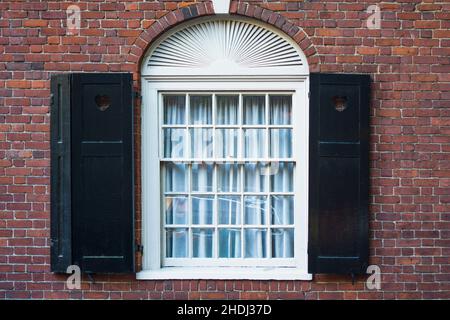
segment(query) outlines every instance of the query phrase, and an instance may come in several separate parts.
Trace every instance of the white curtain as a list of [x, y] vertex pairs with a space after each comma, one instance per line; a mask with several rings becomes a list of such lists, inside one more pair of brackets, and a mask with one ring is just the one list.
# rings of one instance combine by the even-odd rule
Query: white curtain
[[[241, 205], [240, 196], [218, 196], [218, 221], [219, 225], [236, 225], [241, 223]], [[241, 233], [239, 228], [219, 228], [219, 257], [224, 258], [236, 258], [241, 257]]]
[[[270, 137], [270, 156], [273, 158], [287, 158], [292, 156], [292, 129], [271, 129], [269, 133]], [[275, 125], [287, 125], [291, 124], [291, 96], [270, 96], [270, 107], [269, 111], [270, 119], [270, 124]]]
[[165, 164], [165, 192], [187, 192], [187, 165], [180, 163], [170, 162]]
[[[236, 225], [241, 223], [241, 196], [228, 196], [218, 194], [218, 221], [219, 225]], [[219, 228], [219, 258], [237, 258], [241, 257], [241, 232], [239, 228]], [[221, 164], [217, 166], [217, 188], [218, 192], [238, 192], [241, 190], [240, 185], [241, 181], [240, 176], [240, 166], [237, 164]]]
[[[195, 225], [212, 225], [213, 221], [213, 204], [214, 196], [200, 196], [192, 195], [192, 223]], [[213, 229], [207, 228], [195, 228], [192, 230], [193, 242], [193, 257], [204, 258], [212, 257]]]
[[236, 158], [238, 154], [238, 130], [234, 129], [216, 129], [216, 158]]
[[[266, 215], [265, 217], [267, 197], [263, 196], [244, 196], [244, 223], [247, 225], [259, 225], [264, 226], [266, 221]], [[266, 230], [263, 228], [249, 228], [244, 230], [245, 242], [245, 256], [251, 258], [261, 258], [266, 257], [267, 252], [266, 237]]]
[[213, 223], [213, 204], [214, 196], [208, 196], [192, 195], [192, 223], [202, 225], [208, 225]]
[[[266, 125], [265, 116], [265, 96], [244, 96], [243, 101], [243, 125]], [[261, 158], [265, 156], [265, 147], [267, 144], [265, 140], [265, 129], [244, 129], [244, 157], [249, 158]]]
[[[164, 180], [165, 192], [187, 192], [187, 165], [173, 162], [168, 162], [164, 164]], [[169, 95], [164, 97], [163, 123], [167, 125], [182, 125], [186, 123], [185, 95], [175, 96]], [[183, 258], [188, 256], [188, 228], [168, 228], [166, 231], [166, 257], [174, 257]], [[166, 206], [166, 224], [186, 224], [188, 220], [188, 200], [187, 196], [166, 196], [165, 204]], [[184, 156], [184, 140], [185, 130], [177, 128], [164, 129], [163, 156], [167, 158], [180, 158]]]
[[194, 228], [192, 232], [193, 234], [193, 257], [200, 258], [211, 258], [213, 255], [213, 229], [196, 229]]
[[265, 147], [267, 144], [264, 136], [265, 130], [263, 129], [244, 129], [244, 157], [249, 158], [263, 158], [265, 155]]
[[[271, 240], [272, 257], [292, 257], [294, 248], [293, 241], [293, 197], [289, 195], [258, 195], [270, 191], [275, 193], [293, 192], [294, 162], [279, 162], [272, 164], [269, 171], [265, 165], [259, 162], [212, 164], [202, 162], [187, 164], [173, 163], [165, 163], [165, 191], [183, 193], [179, 195], [167, 195], [166, 200], [166, 224], [188, 224], [190, 213], [192, 224], [192, 253], [194, 257], [207, 258], [213, 256], [214, 236], [219, 238], [219, 258], [262, 258], [268, 256], [268, 244]], [[185, 152], [185, 141], [186, 129], [176, 128], [166, 128], [164, 132], [164, 156], [170, 158], [190, 157], [201, 159], [213, 157], [213, 133], [215, 137], [215, 156], [219, 158], [236, 158], [238, 154], [238, 130], [231, 128], [218, 128], [215, 133], [209, 128], [191, 128], [189, 132], [190, 146], [189, 152]], [[269, 156], [273, 158], [288, 158], [292, 156], [292, 133], [290, 128], [272, 128], [268, 131], [264, 128], [245, 128], [243, 140], [244, 147], [243, 156], [247, 158], [263, 158], [267, 156], [265, 149], [269, 145]], [[186, 112], [184, 96], [169, 96], [164, 98], [164, 125], [179, 125], [186, 124], [186, 115], [189, 114], [189, 123], [197, 125], [212, 125], [212, 96], [190, 96], [190, 113]], [[245, 125], [267, 126], [265, 96], [244, 96], [242, 122]], [[217, 96], [216, 107], [216, 125], [230, 125], [241, 124], [239, 118], [239, 96]], [[189, 232], [187, 227], [167, 228], [166, 237], [166, 256], [171, 257], [188, 257]], [[269, 125], [289, 125], [291, 121], [291, 98], [287, 96], [270, 96], [269, 101]], [[218, 229], [216, 235], [213, 227], [214, 207], [214, 196], [201, 193], [214, 191], [213, 181], [218, 192], [216, 199]], [[256, 193], [251, 195], [238, 196], [220, 193], [241, 192], [241, 182], [245, 193]], [[267, 223], [279, 226], [272, 229], [269, 237]], [[241, 229], [240, 223], [253, 227]], [[195, 193], [190, 196], [190, 206], [187, 195], [189, 191]], [[213, 180], [214, 166], [216, 166], [216, 178]], [[189, 169], [191, 184], [187, 186]], [[242, 200], [244, 210], [241, 212]]]
[[164, 124], [169, 124], [180, 125], [185, 124], [186, 119], [185, 118], [186, 111], [185, 104], [185, 95], [178, 96], [166, 95], [164, 98]]
[[[221, 125], [234, 125], [238, 124], [239, 96], [217, 96], [217, 105], [216, 124]], [[238, 130], [234, 129], [216, 129], [216, 157], [221, 158], [236, 158], [238, 150]]]
[[[164, 97], [163, 114], [164, 124], [169, 125], [180, 125], [185, 124], [186, 119], [185, 96], [175, 96], [169, 95]], [[164, 148], [163, 153], [164, 157], [169, 158], [180, 158], [184, 156], [184, 140], [185, 130], [183, 129], [169, 128], [164, 130]]]
[[[241, 205], [240, 196], [218, 196], [218, 220], [219, 225], [236, 225], [241, 223]], [[241, 232], [239, 228], [219, 228], [219, 257], [224, 258], [236, 258], [241, 257]]]
[[[213, 222], [213, 203], [214, 197], [210, 196], [192, 196], [192, 223], [200, 225], [211, 225]], [[192, 230], [193, 234], [193, 256], [196, 257], [203, 258], [212, 257], [213, 229], [205, 228], [196, 228]]]
[[294, 255], [293, 245], [294, 241], [294, 233], [292, 228], [287, 229], [272, 229], [272, 257], [281, 258], [293, 257]]
[[212, 98], [209, 94], [204, 96], [190, 96], [190, 124], [196, 124], [194, 125], [203, 124], [212, 124]]
[[[294, 221], [294, 201], [293, 196], [287, 195], [272, 195], [270, 200], [271, 204], [271, 225], [293, 225]], [[291, 162], [279, 162], [274, 170], [272, 175], [270, 176], [271, 192], [293, 192], [293, 176], [294, 164]], [[272, 229], [272, 257], [293, 257], [294, 239], [293, 228], [285, 229], [279, 228], [281, 229]]]
[[216, 104], [217, 109], [216, 122], [219, 125], [234, 125], [238, 124], [238, 119], [239, 97], [237, 96], [217, 96], [217, 106]]
[[171, 224], [188, 224], [188, 211], [187, 213], [188, 207], [188, 200], [187, 196], [167, 196], [165, 200], [166, 210], [166, 224], [170, 225]]
[[270, 124], [277, 125], [287, 125], [291, 124], [291, 96], [278, 96], [270, 96], [270, 109], [269, 113], [270, 119]]
[[166, 128], [168, 129], [164, 129], [164, 158], [171, 158], [175, 159], [183, 157], [185, 148], [184, 145], [185, 129], [170, 128]]
[[192, 163], [191, 168], [192, 191], [197, 192], [209, 192], [213, 191], [213, 165], [204, 163]]
[[266, 236], [267, 232], [265, 229], [249, 228], [244, 230], [245, 242], [245, 257], [250, 258], [263, 258], [267, 257], [267, 253]]
[[[188, 233], [186, 228], [171, 228], [166, 230], [166, 257], [187, 257], [188, 251]], [[165, 163], [165, 192], [187, 192], [187, 179], [186, 175], [187, 171], [187, 165], [176, 163]], [[187, 224], [188, 213], [187, 196], [166, 196], [166, 224]]]
[[[191, 142], [191, 157], [201, 159], [213, 157], [212, 149], [213, 145], [213, 133], [212, 129], [206, 128], [196, 128], [190, 130]], [[212, 124], [212, 107], [211, 96], [190, 96], [190, 124], [201, 125], [208, 125]]]
[[219, 258], [241, 258], [241, 230], [238, 228], [228, 228], [226, 229], [219, 229]]
[[[241, 233], [240, 229], [232, 228], [221, 228], [219, 231], [219, 258], [236, 258], [241, 257]], [[228, 225], [239, 224], [241, 220], [241, 204], [240, 197], [219, 195], [218, 200], [218, 214], [219, 224], [224, 224]], [[240, 179], [239, 166], [236, 164], [219, 164], [217, 168], [217, 188], [218, 192], [236, 192], [240, 191]], [[238, 124], [239, 96], [217, 96], [217, 124], [222, 125], [233, 125]], [[217, 129], [216, 156], [219, 158], [236, 158], [238, 154], [238, 130], [234, 129]]]
[[291, 196], [273, 195], [271, 200], [272, 212], [272, 224], [277, 225], [289, 225], [293, 224], [293, 197]]
[[266, 178], [267, 178], [265, 166], [260, 163], [248, 163], [244, 165], [244, 192], [266, 192]]
[[265, 96], [244, 96], [243, 101], [243, 107], [244, 125], [265, 125]]
[[212, 158], [213, 154], [212, 150], [213, 146], [213, 133], [212, 129], [206, 128], [208, 129], [200, 128], [196, 128], [194, 129], [190, 129], [191, 141], [191, 157], [198, 159]]
[[293, 192], [293, 178], [294, 162], [272, 162], [270, 169], [271, 191], [276, 192]]
[[217, 164], [217, 192], [239, 192], [241, 188], [240, 187], [240, 166], [237, 164], [233, 164], [228, 163], [224, 164]]
[[166, 256], [176, 258], [183, 258], [188, 256], [188, 228], [175, 228], [173, 229], [168, 229], [166, 232]]
[[[196, 128], [190, 130], [191, 142], [191, 157], [200, 159], [211, 158], [213, 155], [213, 130], [208, 128]], [[212, 125], [212, 96], [190, 96], [190, 124], [199, 125]], [[214, 197], [210, 196], [202, 196], [192, 195], [192, 223], [200, 225], [211, 225], [213, 222], [213, 205]], [[205, 258], [212, 257], [213, 229], [205, 228], [192, 228], [193, 257]], [[193, 164], [191, 172], [192, 182], [191, 188], [192, 192], [209, 192], [213, 191], [212, 179], [213, 177], [213, 167], [204, 163]]]
[[266, 196], [245, 196], [244, 199], [245, 210], [244, 211], [244, 223], [248, 225], [266, 225], [265, 221], [266, 217], [265, 215], [266, 209], [266, 200], [267, 202]]
[[270, 129], [270, 158], [288, 158], [292, 157], [292, 134], [291, 136], [292, 129]]

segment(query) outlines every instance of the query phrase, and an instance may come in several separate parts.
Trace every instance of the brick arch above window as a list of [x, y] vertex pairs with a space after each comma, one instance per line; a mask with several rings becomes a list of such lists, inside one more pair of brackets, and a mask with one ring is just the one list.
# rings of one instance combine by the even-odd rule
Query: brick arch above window
[[[170, 12], [156, 21], [149, 27], [141, 33], [132, 46], [128, 58], [128, 63], [133, 64], [132, 70], [128, 70], [139, 73], [139, 67], [150, 45], [161, 35], [174, 26], [186, 21], [200, 17], [214, 15], [214, 8], [210, 2], [203, 2], [184, 7]], [[285, 33], [295, 41], [306, 56], [309, 66], [311, 72], [316, 71], [319, 61], [316, 48], [305, 32], [299, 27], [278, 13], [259, 6], [236, 1], [232, 1], [230, 7], [230, 14], [252, 18], [269, 24]]]

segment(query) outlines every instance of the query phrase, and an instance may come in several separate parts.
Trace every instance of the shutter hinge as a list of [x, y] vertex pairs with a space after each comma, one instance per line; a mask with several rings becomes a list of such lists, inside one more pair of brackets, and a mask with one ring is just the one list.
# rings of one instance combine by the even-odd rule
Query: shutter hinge
[[136, 99], [142, 99], [142, 96], [139, 91], [134, 91], [134, 95]]
[[312, 93], [308, 92], [308, 98], [310, 99], [311, 94]]
[[136, 252], [138, 252], [142, 254], [143, 254], [143, 252], [144, 246], [141, 244], [137, 244], [136, 247]]
[[50, 94], [50, 103], [53, 107], [54, 101], [54, 94], [52, 94], [54, 93]]

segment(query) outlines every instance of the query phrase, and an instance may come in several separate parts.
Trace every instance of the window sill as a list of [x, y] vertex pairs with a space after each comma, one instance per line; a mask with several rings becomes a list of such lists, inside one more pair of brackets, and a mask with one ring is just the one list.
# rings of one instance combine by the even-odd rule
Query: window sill
[[206, 268], [198, 267], [194, 268], [188, 267], [168, 267], [155, 270], [144, 270], [136, 274], [136, 280], [185, 280], [189, 279], [218, 280], [312, 280], [312, 275], [307, 273], [300, 269], [294, 268], [268, 268], [226, 267]]

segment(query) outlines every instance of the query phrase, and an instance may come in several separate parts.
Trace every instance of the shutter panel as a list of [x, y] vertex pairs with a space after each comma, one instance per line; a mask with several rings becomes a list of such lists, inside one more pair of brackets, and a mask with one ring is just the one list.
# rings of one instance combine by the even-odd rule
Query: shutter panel
[[370, 75], [324, 74], [311, 74], [310, 124], [309, 199], [309, 245], [308, 252], [310, 273], [356, 274], [366, 273], [368, 262], [368, 215], [369, 161], [368, 156]]
[[50, 110], [51, 156], [51, 261], [51, 268], [52, 272], [66, 272], [67, 268], [71, 263], [71, 173], [71, 158], [70, 137], [71, 133], [70, 104], [70, 76], [66, 74], [51, 76], [51, 106]]
[[134, 272], [134, 214], [133, 125], [132, 80], [131, 74], [112, 73], [114, 74], [73, 74], [72, 79], [72, 197], [73, 219], [74, 263], [81, 267], [82, 272], [91, 273], [119, 273]]

